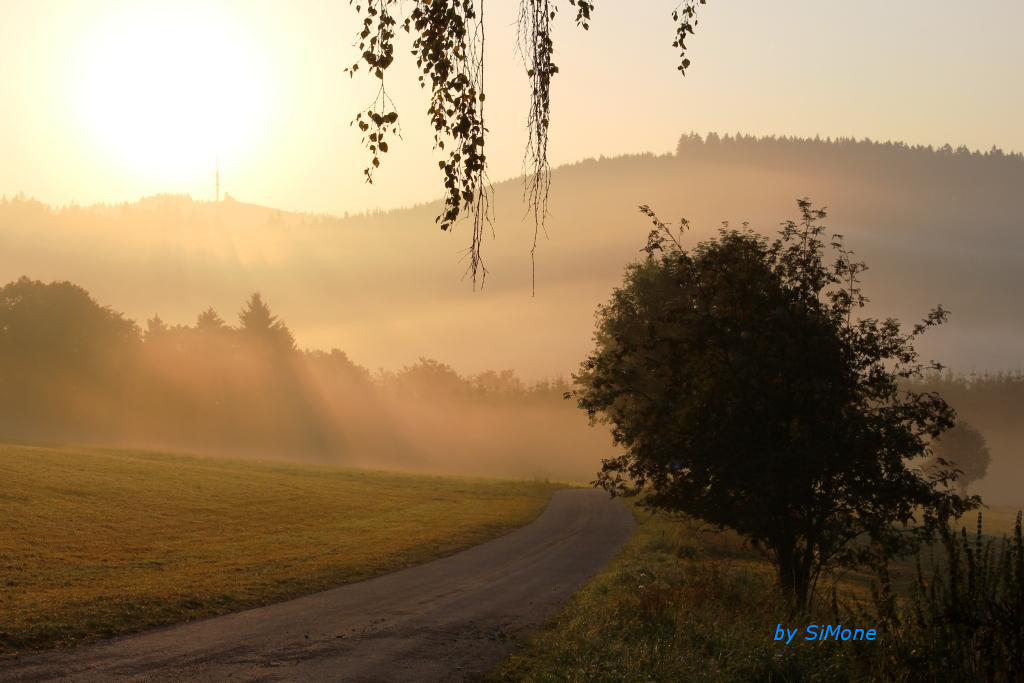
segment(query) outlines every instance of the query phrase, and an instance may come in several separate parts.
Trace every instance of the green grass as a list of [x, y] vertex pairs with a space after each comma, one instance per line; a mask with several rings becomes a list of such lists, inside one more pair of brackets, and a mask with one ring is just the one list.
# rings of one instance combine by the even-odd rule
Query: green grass
[[530, 639], [492, 677], [498, 681], [723, 681], [785, 680], [771, 677], [800, 667], [804, 647], [776, 645], [772, 639], [776, 623], [790, 623], [775, 593], [770, 569], [730, 534], [702, 533], [697, 525], [637, 511], [638, 528], [617, 559], [577, 594], [558, 618]]
[[[776, 588], [773, 567], [731, 533], [704, 530], [696, 523], [635, 510], [639, 527], [615, 561], [579, 591], [556, 619], [520, 644], [520, 648], [490, 677], [496, 681], [824, 681], [875, 680], [885, 673], [877, 643], [802, 641], [808, 623], [836, 624], [831, 607], [819, 604], [810, 617], [790, 618]], [[840, 582], [840, 593], [847, 600], [866, 597], [864, 575], [852, 575]], [[986, 528], [1000, 535], [1013, 518], [1009, 508], [986, 511]], [[777, 624], [802, 629], [789, 646], [773, 641]], [[844, 626], [875, 628], [875, 623], [855, 624], [844, 618]]]
[[0, 655], [75, 643], [272, 602], [418, 564], [485, 541], [530, 521], [543, 509], [555, 484], [421, 476], [107, 449], [0, 447]]

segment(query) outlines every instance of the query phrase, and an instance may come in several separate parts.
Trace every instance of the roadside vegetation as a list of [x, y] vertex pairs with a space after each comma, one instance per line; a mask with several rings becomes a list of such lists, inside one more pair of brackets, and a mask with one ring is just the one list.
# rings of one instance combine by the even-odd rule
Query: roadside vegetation
[[985, 535], [980, 513], [973, 536], [961, 527], [982, 501], [966, 488], [984, 475], [991, 458], [982, 434], [962, 420], [940, 394], [922, 388], [943, 366], [921, 360], [914, 346], [924, 332], [946, 321], [948, 313], [939, 305], [906, 332], [897, 320], [865, 317], [860, 277], [867, 267], [821, 223], [827, 213], [800, 199], [800, 220], [785, 222], [774, 242], [749, 230], [723, 227], [717, 238], [684, 247], [689, 223], [669, 227], [646, 206], [640, 208], [653, 222], [644, 260], [627, 267], [622, 286], [598, 310], [595, 349], [582, 363], [571, 395], [595, 422], [608, 423], [622, 456], [606, 460], [594, 485], [636, 500], [639, 530], [614, 565], [587, 586], [556, 621], [493, 675], [499, 681], [1018, 681], [1024, 679], [1024, 544], [1019, 513], [1008, 528], [1005, 510], [995, 516], [1002, 540]]
[[[637, 531], [617, 559], [575, 595], [560, 616], [532, 636], [490, 678], [494, 681], [872, 681], [1019, 680], [1021, 669], [1021, 541], [1010, 507], [984, 511], [986, 533], [1011, 540], [984, 538], [977, 554], [978, 539], [959, 537], [950, 547], [936, 546], [922, 552], [920, 576], [913, 560], [893, 564], [890, 594], [867, 572], [853, 572], [838, 582], [836, 605], [827, 597], [814, 603], [806, 615], [793, 617], [777, 586], [774, 566], [732, 532], [718, 532], [692, 520], [636, 508]], [[876, 629], [880, 632], [876, 641], [805, 641], [807, 624], [840, 625]], [[788, 645], [773, 638], [778, 625], [801, 630]]]
[[277, 601], [418, 564], [482, 542], [529, 522], [540, 512], [557, 485], [536, 482], [402, 475], [378, 472], [107, 449], [0, 446], [0, 620], [0, 656], [91, 640]]

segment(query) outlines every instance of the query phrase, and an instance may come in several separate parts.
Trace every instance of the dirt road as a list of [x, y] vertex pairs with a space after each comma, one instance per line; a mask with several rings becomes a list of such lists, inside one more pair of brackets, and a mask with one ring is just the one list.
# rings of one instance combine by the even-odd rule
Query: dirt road
[[633, 518], [625, 506], [597, 490], [558, 491], [542, 515], [531, 524], [505, 536], [444, 559], [355, 584], [269, 606], [126, 637], [66, 651], [53, 652], [0, 662], [0, 681], [70, 680], [75, 681], [448, 681], [471, 680], [492, 668], [512, 649], [514, 636], [537, 626], [555, 613], [578, 587], [614, 556], [633, 528]]

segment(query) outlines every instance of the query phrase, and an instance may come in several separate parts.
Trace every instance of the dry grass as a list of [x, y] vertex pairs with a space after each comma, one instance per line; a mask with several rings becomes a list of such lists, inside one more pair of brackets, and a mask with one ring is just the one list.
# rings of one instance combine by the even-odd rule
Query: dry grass
[[570, 681], [574, 682], [667, 681], [770, 681], [800, 680], [817, 663], [813, 649], [801, 643], [789, 648], [772, 640], [776, 624], [787, 622], [786, 609], [778, 597], [771, 568], [750, 551], [731, 533], [704, 533], [696, 523], [678, 521], [637, 511], [638, 528], [618, 558], [574, 596], [563, 612], [542, 631], [527, 639], [522, 648], [490, 676], [493, 681]]
[[[559, 616], [521, 644], [518, 651], [489, 676], [494, 682], [553, 681], [593, 682], [650, 681], [876, 681], [884, 670], [883, 642], [805, 642], [802, 636], [789, 645], [773, 640], [777, 624], [803, 628], [809, 623], [832, 624], [837, 622], [826, 597], [806, 616], [793, 618], [779, 596], [773, 567], [730, 532], [715, 532], [694, 521], [673, 519], [636, 510], [638, 528], [617, 559], [576, 594]], [[844, 600], [867, 598], [870, 578], [865, 572], [850, 572], [838, 586]], [[1015, 520], [1015, 507], [985, 510], [985, 529], [999, 537]], [[912, 559], [899, 568], [910, 578]], [[853, 626], [871, 629], [879, 624], [866, 621]], [[963, 522], [970, 530], [976, 517], [969, 515]]]
[[271, 602], [322, 589], [423, 562], [487, 540], [531, 520], [544, 507], [554, 484], [420, 476], [118, 450], [0, 446], [0, 655], [79, 642]]

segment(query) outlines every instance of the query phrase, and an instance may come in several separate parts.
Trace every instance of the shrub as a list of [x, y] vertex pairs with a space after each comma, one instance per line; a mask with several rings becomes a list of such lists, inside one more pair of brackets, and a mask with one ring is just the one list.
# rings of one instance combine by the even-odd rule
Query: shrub
[[947, 528], [942, 535], [943, 558], [933, 560], [927, 576], [918, 557], [916, 579], [909, 594], [902, 601], [895, 596], [887, 568], [882, 565], [869, 607], [856, 610], [857, 616], [877, 619], [884, 651], [876, 652], [868, 664], [879, 678], [895, 680], [949, 681], [953, 680], [1004, 681], [1024, 681], [1024, 541], [1022, 537], [1021, 514], [1018, 513], [1012, 538], [998, 540], [985, 537], [982, 532], [982, 514], [978, 516], [977, 530], [972, 540], [964, 528], [959, 535]]

